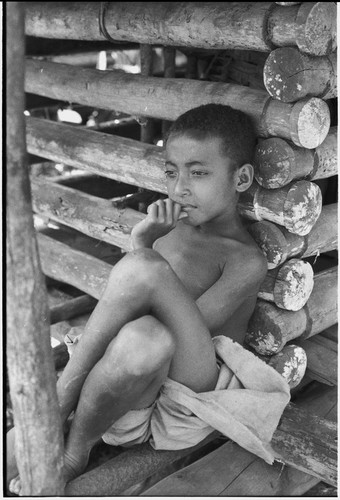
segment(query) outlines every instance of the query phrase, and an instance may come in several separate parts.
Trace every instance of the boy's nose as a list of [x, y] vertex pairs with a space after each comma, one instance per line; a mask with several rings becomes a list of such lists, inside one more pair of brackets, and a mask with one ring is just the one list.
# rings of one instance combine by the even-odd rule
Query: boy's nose
[[176, 183], [174, 187], [174, 194], [179, 197], [190, 193], [190, 189], [188, 180], [182, 176], [178, 176]]

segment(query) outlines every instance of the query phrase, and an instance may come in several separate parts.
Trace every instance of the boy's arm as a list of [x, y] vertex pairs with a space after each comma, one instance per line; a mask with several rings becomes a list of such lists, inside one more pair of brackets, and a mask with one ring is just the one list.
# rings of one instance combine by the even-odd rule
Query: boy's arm
[[219, 331], [247, 298], [256, 297], [260, 286], [265, 277], [267, 270], [267, 263], [263, 256], [253, 249], [246, 249], [245, 251], [235, 252], [233, 256], [228, 256], [228, 261], [225, 265], [221, 277], [213, 285], [196, 300], [196, 302], [205, 320], [207, 326], [211, 333]]

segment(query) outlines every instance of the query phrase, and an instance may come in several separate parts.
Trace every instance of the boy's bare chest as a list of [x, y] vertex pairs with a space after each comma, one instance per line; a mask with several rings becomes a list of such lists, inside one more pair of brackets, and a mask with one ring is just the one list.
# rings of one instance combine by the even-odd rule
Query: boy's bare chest
[[224, 249], [214, 244], [207, 241], [191, 241], [184, 238], [178, 239], [168, 237], [158, 245], [157, 251], [168, 261], [172, 268], [189, 292], [192, 297], [196, 299], [200, 296], [218, 280], [221, 274], [226, 258]]

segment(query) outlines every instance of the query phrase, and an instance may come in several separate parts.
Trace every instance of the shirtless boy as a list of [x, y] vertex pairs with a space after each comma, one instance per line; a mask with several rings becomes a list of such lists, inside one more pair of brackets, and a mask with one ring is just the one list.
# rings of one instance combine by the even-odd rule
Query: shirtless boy
[[[209, 104], [191, 110], [177, 119], [170, 129], [166, 143], [165, 177], [169, 197], [149, 205], [147, 217], [135, 226], [131, 235], [132, 250], [115, 265], [109, 277], [106, 289], [91, 316], [71, 358], [57, 384], [62, 423], [75, 411], [65, 446], [65, 482], [82, 473], [86, 466], [90, 450], [116, 421], [117, 440], [112, 436], [105, 440], [112, 444], [134, 444], [150, 438], [150, 419], [154, 413], [161, 388], [167, 378], [198, 392], [213, 391], [219, 376], [212, 336], [225, 335], [242, 345], [249, 319], [254, 309], [258, 291], [267, 271], [266, 260], [246, 230], [237, 211], [238, 195], [249, 188], [253, 180], [252, 156], [256, 138], [250, 120], [244, 113], [222, 105]], [[151, 443], [157, 448], [186, 448], [202, 441], [202, 435], [193, 428], [189, 442], [171, 437], [172, 428], [167, 428], [159, 442]]]

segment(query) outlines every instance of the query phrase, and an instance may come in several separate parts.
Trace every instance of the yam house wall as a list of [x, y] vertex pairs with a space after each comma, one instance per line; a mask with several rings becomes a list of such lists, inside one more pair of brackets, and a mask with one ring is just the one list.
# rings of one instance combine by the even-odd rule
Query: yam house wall
[[[69, 285], [96, 300], [83, 297], [70, 313], [51, 307], [52, 324], [92, 309], [103, 291], [111, 267], [129, 248], [129, 235], [134, 225], [145, 217], [146, 206], [166, 192], [162, 170], [164, 152], [158, 145], [172, 120], [188, 109], [209, 102], [223, 103], [248, 112], [255, 122], [258, 138], [255, 166], [256, 178], [251, 189], [240, 198], [239, 210], [268, 260], [268, 275], [262, 286], [247, 337], [250, 348], [268, 360], [294, 338], [298, 342], [319, 334], [337, 322], [336, 301], [336, 261], [333, 256], [337, 246], [337, 200], [336, 195], [337, 155], [335, 139], [337, 131], [336, 106], [336, 47], [333, 3], [247, 3], [217, 3], [201, 4], [177, 3], [171, 8], [163, 3], [113, 3], [108, 5], [104, 18], [107, 34], [115, 41], [107, 41], [98, 26], [99, 3], [28, 3], [26, 9], [27, 52], [25, 66], [25, 91], [31, 111], [26, 117], [26, 142], [30, 160], [32, 200], [42, 270], [46, 277]], [[127, 48], [139, 52], [140, 74], [123, 72], [112, 54]], [[81, 125], [58, 121], [57, 108], [77, 109], [83, 118]], [[332, 256], [322, 272], [315, 265], [316, 256]], [[98, 43], [105, 52], [108, 69], [100, 69]], [[63, 340], [64, 331], [52, 328], [51, 335]], [[87, 121], [91, 110], [97, 110], [97, 123]], [[119, 113], [120, 126], [114, 123], [113, 113]], [[327, 373], [323, 379], [332, 386], [333, 378]], [[39, 43], [49, 46], [39, 53]], [[297, 67], [302, 76], [294, 80]], [[239, 23], [230, 23], [232, 15]]]

